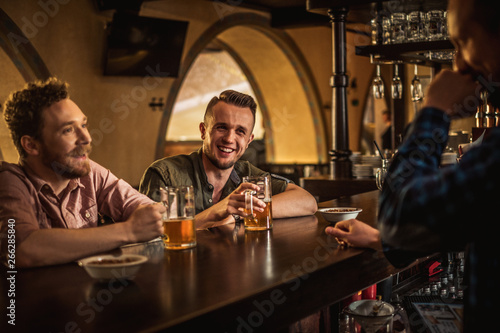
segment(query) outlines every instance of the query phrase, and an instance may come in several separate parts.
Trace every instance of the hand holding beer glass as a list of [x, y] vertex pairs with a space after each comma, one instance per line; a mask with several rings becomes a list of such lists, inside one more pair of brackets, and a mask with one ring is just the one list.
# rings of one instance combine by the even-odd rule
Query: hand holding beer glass
[[164, 233], [162, 237], [166, 249], [178, 250], [196, 247], [196, 232], [194, 220], [195, 214], [194, 191], [193, 186], [167, 186], [160, 188], [161, 201], [166, 208], [166, 211], [163, 216], [163, 229]]
[[[250, 190], [244, 191], [245, 199], [245, 209], [244, 226], [246, 230], [253, 231], [265, 230], [272, 229], [272, 203], [271, 178], [269, 174], [264, 176], [253, 176], [243, 177], [243, 181], [260, 186], [258, 191]], [[266, 205], [265, 209], [262, 212], [254, 208], [255, 204], [255, 200], [262, 200]]]

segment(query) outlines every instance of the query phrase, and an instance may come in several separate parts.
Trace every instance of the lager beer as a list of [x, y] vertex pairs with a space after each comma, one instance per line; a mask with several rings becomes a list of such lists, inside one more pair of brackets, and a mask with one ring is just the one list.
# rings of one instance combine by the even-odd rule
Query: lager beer
[[252, 216], [252, 211], [249, 209], [245, 209], [245, 214], [250, 214], [244, 218], [244, 223], [245, 229], [250, 230], [266, 230], [272, 228], [272, 200], [266, 201], [265, 199], [266, 206], [263, 212], [254, 211]]
[[190, 248], [196, 246], [196, 233], [194, 219], [181, 219], [175, 220], [168, 220], [163, 222], [163, 240], [166, 248], [176, 250]]

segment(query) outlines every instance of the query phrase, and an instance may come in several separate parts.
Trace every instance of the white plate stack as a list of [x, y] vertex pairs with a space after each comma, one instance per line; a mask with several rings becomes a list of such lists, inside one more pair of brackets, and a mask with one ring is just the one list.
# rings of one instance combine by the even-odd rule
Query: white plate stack
[[452, 152], [447, 152], [449, 153], [443, 153], [441, 157], [441, 165], [445, 165], [458, 163], [457, 162], [457, 154]]
[[357, 178], [368, 178], [373, 176], [373, 168], [371, 165], [365, 164], [354, 164], [353, 167], [353, 176]]
[[[353, 160], [353, 177], [358, 178], [367, 178], [374, 177], [374, 169], [381, 167], [381, 159], [379, 156], [371, 155], [362, 155], [355, 161], [359, 163], [355, 163]], [[352, 156], [351, 159], [352, 161]]]
[[368, 165], [369, 165], [373, 168], [377, 168], [381, 167], [381, 158], [380, 156], [372, 155], [363, 155], [361, 158], [361, 164]]
[[361, 164], [361, 156], [360, 152], [352, 152], [352, 153], [349, 157], [353, 165], [357, 164]]

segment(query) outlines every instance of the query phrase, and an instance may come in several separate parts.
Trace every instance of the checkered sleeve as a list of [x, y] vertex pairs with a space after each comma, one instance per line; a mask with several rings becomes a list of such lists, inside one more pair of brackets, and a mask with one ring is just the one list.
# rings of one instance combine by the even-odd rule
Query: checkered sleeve
[[380, 229], [385, 251], [404, 250], [413, 251], [422, 255], [442, 250], [456, 249], [460, 250], [477, 237], [478, 230], [470, 227], [471, 220], [486, 219], [489, 212], [488, 207], [494, 207], [500, 185], [500, 131], [492, 131], [479, 147], [472, 149], [464, 155], [459, 164], [448, 166], [440, 166], [441, 155], [447, 144], [450, 119], [444, 112], [431, 108], [423, 108], [414, 122], [404, 142], [393, 159], [380, 198], [378, 229]]

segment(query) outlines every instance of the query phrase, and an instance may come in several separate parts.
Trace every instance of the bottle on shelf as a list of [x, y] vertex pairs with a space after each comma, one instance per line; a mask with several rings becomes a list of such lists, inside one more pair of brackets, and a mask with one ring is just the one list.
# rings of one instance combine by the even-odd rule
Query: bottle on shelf
[[450, 286], [448, 296], [449, 299], [453, 299], [453, 300], [457, 298], [457, 296], [455, 286]]
[[438, 296], [439, 294], [439, 289], [437, 284], [432, 284], [431, 287], [431, 296]]

